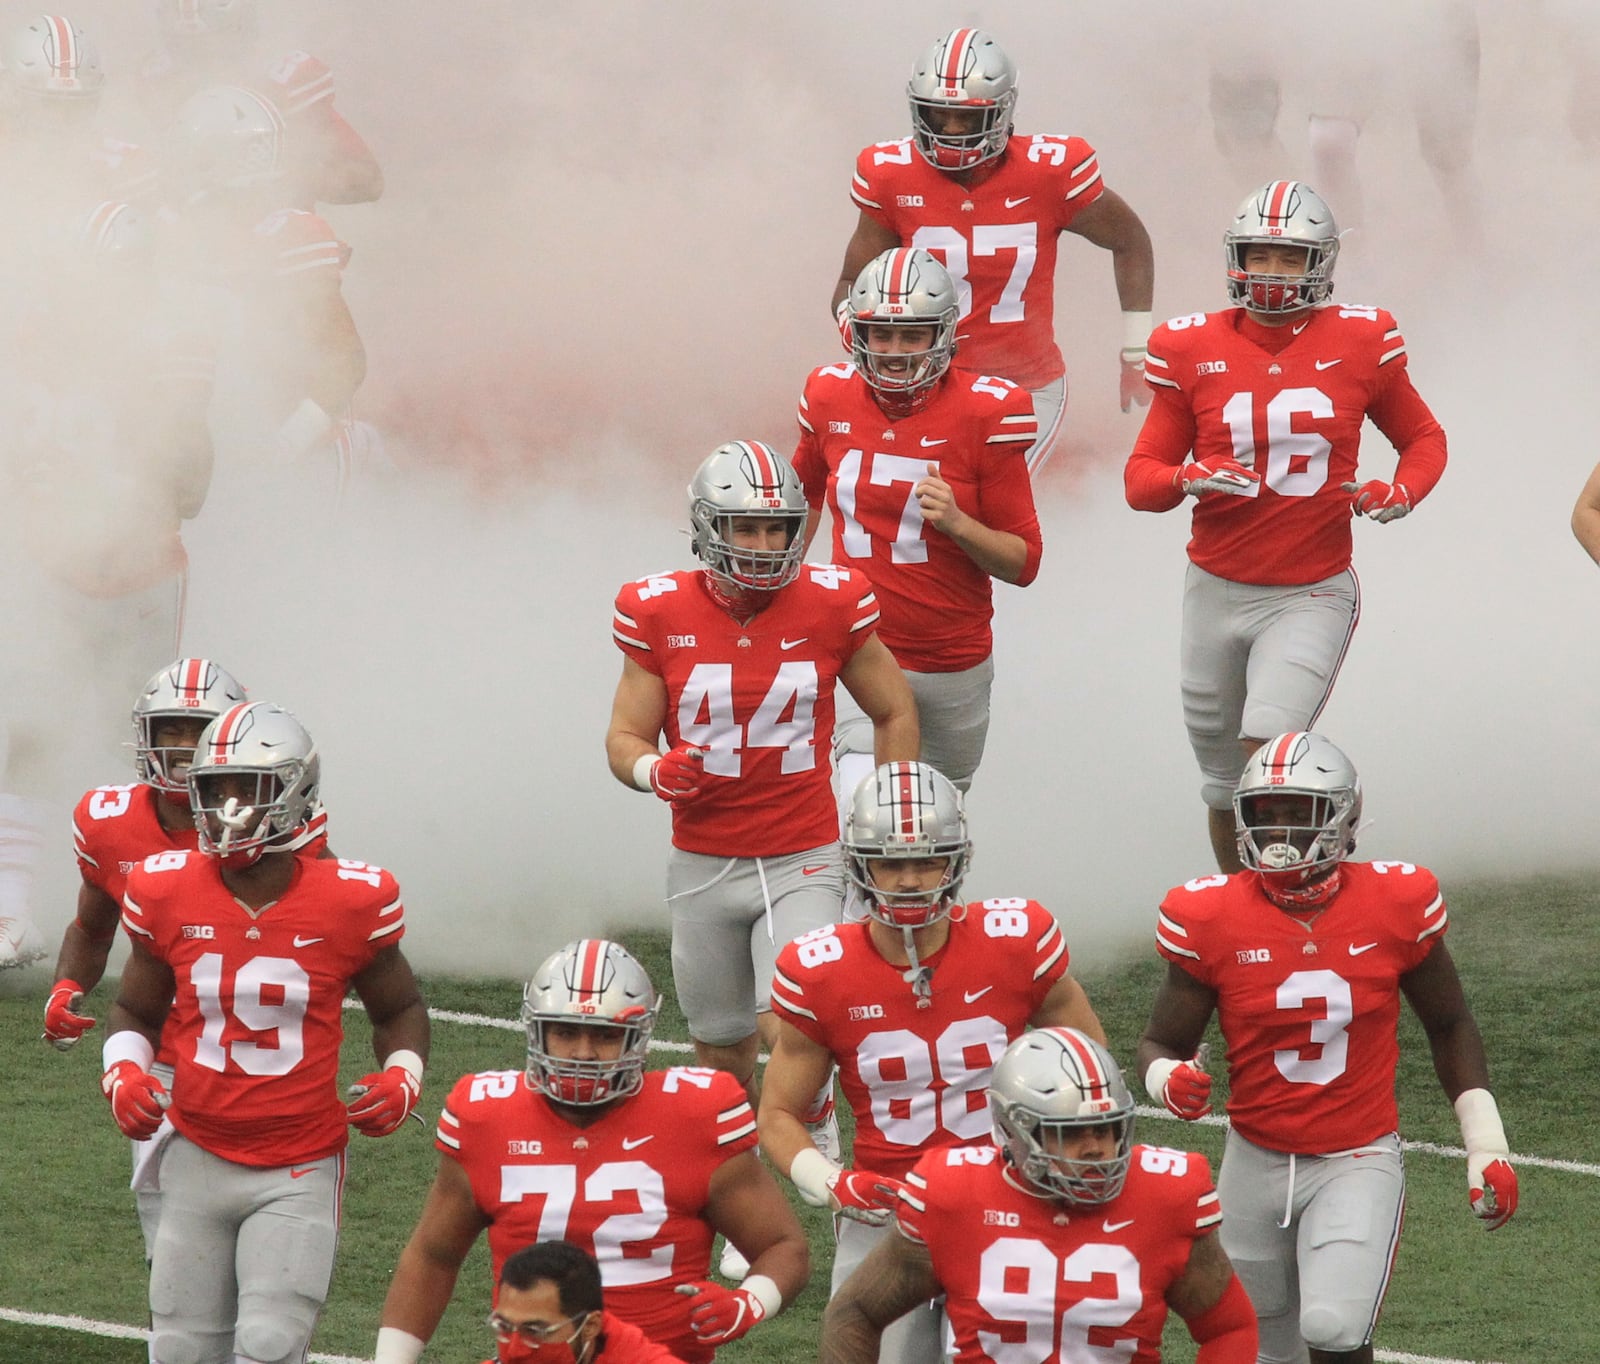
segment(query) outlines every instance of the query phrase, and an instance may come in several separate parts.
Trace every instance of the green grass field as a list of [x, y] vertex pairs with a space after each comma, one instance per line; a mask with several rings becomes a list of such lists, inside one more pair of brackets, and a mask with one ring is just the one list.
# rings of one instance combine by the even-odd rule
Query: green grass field
[[[1452, 894], [1452, 945], [1489, 1048], [1495, 1087], [1515, 1151], [1553, 1164], [1520, 1164], [1521, 1208], [1504, 1231], [1486, 1235], [1467, 1212], [1463, 1161], [1414, 1150], [1408, 1157], [1408, 1216], [1397, 1272], [1378, 1335], [1379, 1358], [1545, 1364], [1600, 1360], [1600, 1331], [1593, 1312], [1600, 1272], [1594, 1228], [1600, 1224], [1600, 1047], [1591, 1021], [1600, 1013], [1600, 892], [1580, 881], [1549, 879], [1457, 887]], [[36, 1314], [135, 1327], [144, 1321], [145, 1278], [139, 1234], [126, 1184], [128, 1151], [98, 1092], [99, 1036], [63, 1056], [38, 1041], [45, 978], [0, 982], [0, 1098], [5, 1116], [0, 1215], [0, 1363], [135, 1364], [145, 1358], [143, 1342], [32, 1322]], [[388, 1277], [430, 1181], [437, 1156], [422, 1128], [412, 1125], [383, 1142], [354, 1137], [339, 1270], [314, 1348], [326, 1355], [369, 1358]], [[786, 1314], [721, 1353], [728, 1362], [813, 1359], [829, 1264], [827, 1220], [805, 1209], [814, 1248], [814, 1283]], [[1152, 951], [1123, 962], [1077, 964], [1120, 1060], [1128, 1062], [1161, 970]], [[424, 1104], [431, 1116], [457, 1074], [523, 1064], [522, 1031], [439, 1019]], [[1419, 1028], [1403, 1017], [1400, 1092], [1403, 1133], [1409, 1140], [1455, 1146], [1460, 1134], [1434, 1078]], [[487, 1261], [480, 1245], [463, 1272], [459, 1290], [426, 1360], [480, 1360], [486, 1351]], [[521, 982], [431, 979], [423, 983], [433, 1009], [505, 1020], [516, 1017]], [[622, 935], [669, 997], [656, 1037], [680, 1042], [687, 1036], [672, 999], [664, 936]], [[1140, 1118], [1139, 1139], [1220, 1155], [1221, 1129], [1150, 1116]], [[352, 1012], [346, 1047], [348, 1077], [367, 1069], [368, 1046], [363, 1016]], [[1169, 1328], [1167, 1359], [1189, 1364], [1194, 1353], [1180, 1324]], [[90, 1010], [103, 1017], [107, 994], [103, 985]], [[660, 1051], [662, 1066], [680, 1058]]]

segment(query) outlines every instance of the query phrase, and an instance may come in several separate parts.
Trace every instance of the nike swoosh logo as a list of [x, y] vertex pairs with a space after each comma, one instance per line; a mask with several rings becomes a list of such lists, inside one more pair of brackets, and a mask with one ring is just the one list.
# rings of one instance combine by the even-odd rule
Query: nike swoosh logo
[[792, 641], [786, 639], [780, 640], [780, 650], [787, 651], [793, 649], [806, 642], [809, 637], [802, 637]]
[[1353, 944], [1349, 946], [1349, 954], [1352, 956], [1358, 956], [1375, 948], [1378, 944], [1376, 942], [1358, 946]]
[[978, 1000], [991, 991], [995, 987], [989, 986], [976, 991], [964, 992], [964, 1001], [969, 1004]]
[[828, 870], [828, 864], [818, 865], [819, 866], [802, 867], [802, 875], [809, 876]]
[[1132, 1225], [1135, 1219], [1126, 1219], [1128, 1220], [1114, 1223], [1109, 1220], [1105, 1220], [1102, 1225], [1103, 1232], [1111, 1234], [1126, 1228]]
[[949, 442], [947, 438], [936, 439], [923, 436], [920, 442], [921, 446], [925, 448], [944, 444]]
[[625, 1138], [621, 1140], [621, 1145], [624, 1150], [632, 1150], [644, 1144], [653, 1139], [653, 1133], [639, 1138]]
[[1016, 207], [1028, 201], [1031, 197], [1026, 195], [1015, 198], [1008, 197], [1004, 200], [1007, 210]]
[[303, 948], [324, 941], [323, 937], [306, 937], [304, 938], [299, 935], [295, 935], [293, 939], [293, 946], [296, 948]]
[[1321, 371], [1326, 370], [1335, 366], [1342, 362], [1342, 358], [1325, 361], [1316, 361], [1314, 366], [1316, 370]]
[[289, 1173], [292, 1179], [297, 1179], [315, 1172], [316, 1167], [308, 1167], [303, 1169], [291, 1169]]

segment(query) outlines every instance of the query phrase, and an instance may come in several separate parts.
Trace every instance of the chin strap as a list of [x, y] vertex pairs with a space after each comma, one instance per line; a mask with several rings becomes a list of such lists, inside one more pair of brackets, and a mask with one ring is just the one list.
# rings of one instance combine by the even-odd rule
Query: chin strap
[[915, 943], [915, 930], [909, 926], [902, 929], [905, 948], [911, 964], [902, 976], [912, 987], [913, 995], [919, 1000], [931, 1000], [931, 987], [933, 968], [920, 963]]
[[1336, 864], [1327, 875], [1315, 881], [1291, 887], [1275, 884], [1272, 872], [1260, 872], [1263, 891], [1273, 903], [1286, 910], [1298, 910], [1318, 908], [1328, 903], [1342, 889], [1342, 864]]
[[222, 837], [217, 844], [218, 855], [225, 856], [232, 852], [231, 841], [236, 834], [243, 835], [254, 812], [254, 806], [241, 807], [236, 797], [229, 797], [222, 809], [217, 812], [217, 818], [223, 829]]

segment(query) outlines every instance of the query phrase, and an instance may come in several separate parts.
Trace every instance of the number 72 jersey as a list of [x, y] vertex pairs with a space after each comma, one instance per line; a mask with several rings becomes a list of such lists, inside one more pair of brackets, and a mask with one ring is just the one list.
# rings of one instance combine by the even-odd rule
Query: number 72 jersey
[[794, 582], [775, 593], [769, 605], [742, 624], [708, 595], [702, 570], [652, 576], [623, 586], [616, 597], [613, 636], [623, 654], [663, 680], [669, 696], [665, 730], [669, 745], [692, 744], [705, 749], [706, 790], [695, 802], [673, 808], [673, 844], [684, 851], [724, 857], [775, 857], [835, 842], [839, 830], [830, 767], [837, 677], [874, 631], [879, 609], [870, 585], [858, 573], [833, 565], [805, 564]]
[[951, 1147], [925, 1156], [910, 1174], [899, 1217], [900, 1233], [926, 1246], [945, 1298], [959, 1364], [1035, 1364], [1039, 1361], [1134, 1361], [1138, 1364], [1159, 1364], [1168, 1288], [1185, 1272], [1195, 1240], [1213, 1233], [1222, 1216], [1206, 1158], [1182, 1150], [1136, 1145], [1123, 1191], [1114, 1201], [1080, 1209], [1023, 1190], [994, 1146]]

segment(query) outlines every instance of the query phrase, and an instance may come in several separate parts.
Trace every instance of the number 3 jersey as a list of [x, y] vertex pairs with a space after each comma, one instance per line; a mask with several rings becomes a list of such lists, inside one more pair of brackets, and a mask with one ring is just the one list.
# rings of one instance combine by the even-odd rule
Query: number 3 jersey
[[1096, 151], [1080, 137], [1013, 134], [1002, 157], [976, 170], [967, 186], [929, 164], [907, 138], [866, 147], [858, 156], [850, 195], [858, 207], [905, 244], [929, 250], [943, 262], [957, 284], [961, 302], [959, 336], [963, 366], [1001, 375], [1029, 389], [1048, 384], [1066, 373], [1052, 324], [1058, 235], [1105, 192]]
[[690, 1364], [710, 1360], [714, 1349], [696, 1340], [689, 1326], [689, 1301], [673, 1289], [708, 1278], [713, 1229], [705, 1219], [711, 1180], [723, 1163], [755, 1147], [757, 1126], [742, 1088], [731, 1075], [701, 1067], [645, 1071], [642, 1091], [609, 1107], [588, 1127], [574, 1126], [528, 1085], [522, 1071], [503, 1071], [464, 1076], [453, 1087], [440, 1118], [435, 1143], [443, 1154], [459, 1163], [470, 1181], [476, 1205], [487, 1220], [494, 1281], [507, 1257], [535, 1240], [568, 1239], [592, 1253], [600, 1264], [607, 1308]]
[[684, 851], [723, 857], [776, 857], [833, 843], [838, 837], [838, 815], [830, 778], [836, 678], [871, 634], [879, 613], [872, 587], [857, 572], [831, 565], [805, 564], [794, 581], [772, 595], [771, 603], [743, 625], [708, 595], [702, 570], [652, 576], [623, 586], [616, 597], [613, 636], [625, 655], [664, 681], [669, 696], [665, 730], [669, 746], [687, 743], [705, 748], [706, 789], [694, 802], [672, 806], [672, 842]]
[[1342, 887], [1323, 911], [1306, 923], [1267, 900], [1256, 872], [1201, 877], [1169, 892], [1160, 906], [1156, 940], [1159, 953], [1217, 993], [1218, 1022], [1226, 1042], [1230, 1090], [1228, 1112], [1232, 1125], [1247, 1139], [1270, 1150], [1317, 1155], [1359, 1147], [1398, 1128], [1395, 1088], [1400, 980], [1426, 957], [1447, 931], [1448, 913], [1435, 876], [1425, 868], [1395, 862], [1342, 863]]
[[1009, 1043], [1023, 1032], [1056, 982], [1065, 976], [1070, 958], [1058, 923], [1042, 906], [1032, 900], [1004, 899], [957, 907], [945, 946], [922, 960], [933, 972], [931, 997], [916, 997], [902, 967], [888, 963], [873, 944], [867, 923], [849, 923], [817, 929], [784, 946], [777, 959], [772, 994], [773, 1012], [833, 1055], [856, 1125], [852, 1164], [877, 1173], [901, 1178], [926, 1150], [985, 1139], [992, 1130], [987, 1104], [989, 1074]]
[[123, 900], [123, 926], [131, 938], [171, 968], [176, 979], [171, 1021], [175, 1071], [169, 1116], [178, 1132], [214, 1155], [255, 1168], [303, 1164], [342, 1151], [347, 1143], [347, 1112], [337, 1086], [342, 1037], [342, 1005], [353, 978], [404, 935], [404, 913], [398, 885], [387, 871], [348, 859], [296, 857], [291, 885], [277, 901], [250, 912], [227, 890], [215, 860], [198, 853], [168, 852], [149, 857], [129, 873]]
[[1356, 480], [1363, 419], [1369, 417], [1401, 455], [1392, 480], [1405, 485], [1415, 505], [1435, 486], [1446, 464], [1446, 435], [1409, 379], [1405, 343], [1391, 314], [1379, 308], [1331, 303], [1309, 311], [1302, 322], [1274, 328], [1256, 323], [1239, 308], [1175, 319], [1158, 326], [1150, 337], [1145, 375], [1156, 396], [1125, 469], [1126, 500], [1137, 510], [1168, 511], [1184, 500], [1172, 477], [1191, 450], [1196, 461], [1232, 458], [1262, 474], [1262, 482], [1250, 496], [1207, 493], [1195, 501], [1188, 555], [1201, 569], [1232, 581], [1261, 585], [1291, 585], [1321, 581], [1351, 566], [1351, 497], [1340, 485]]
[[1019, 536], [1028, 548], [1019, 586], [1036, 578], [1042, 553], [1042, 539], [1025, 454], [1038, 433], [1030, 396], [1007, 380], [952, 370], [939, 382], [926, 408], [891, 422], [852, 363], [815, 369], [805, 385], [797, 417], [802, 433], [793, 462], [814, 510], [827, 502], [833, 522], [833, 558], [840, 563], [860, 565], [874, 587], [883, 614], [878, 633], [905, 669], [921, 672], [958, 672], [981, 664], [992, 652], [992, 579], [954, 540], [924, 523], [914, 490], [934, 463], [962, 511], [989, 528]]
[[1198, 1154], [1136, 1144], [1123, 1192], [1107, 1204], [1078, 1208], [1019, 1188], [995, 1146], [960, 1147], [925, 1155], [908, 1178], [899, 1213], [900, 1233], [926, 1247], [945, 1298], [958, 1364], [982, 1364], [1005, 1358], [1080, 1360], [1107, 1358], [1159, 1364], [1168, 1289], [1185, 1271], [1194, 1243], [1220, 1224], [1221, 1213], [1208, 1162]]

